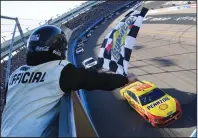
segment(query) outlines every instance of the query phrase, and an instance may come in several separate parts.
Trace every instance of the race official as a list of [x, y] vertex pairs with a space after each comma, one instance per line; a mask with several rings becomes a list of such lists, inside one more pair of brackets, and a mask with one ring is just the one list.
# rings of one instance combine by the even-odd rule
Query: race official
[[80, 89], [84, 89], [89, 91], [98, 89], [102, 90], [106, 90], [110, 91], [123, 86], [129, 83], [129, 79], [121, 75], [116, 74], [100, 73], [93, 71], [89, 71], [83, 68], [77, 68], [68, 61], [66, 59], [67, 42], [66, 37], [63, 31], [59, 28], [55, 26], [50, 25], [46, 25], [38, 28], [31, 34], [28, 40], [27, 45], [28, 50], [27, 54], [26, 65], [21, 66], [12, 73], [9, 79], [7, 90], [6, 99], [6, 104], [2, 114], [1, 135], [3, 137], [28, 137], [30, 136], [39, 137], [51, 121], [59, 112], [58, 103], [62, 96], [72, 91], [75, 91]]

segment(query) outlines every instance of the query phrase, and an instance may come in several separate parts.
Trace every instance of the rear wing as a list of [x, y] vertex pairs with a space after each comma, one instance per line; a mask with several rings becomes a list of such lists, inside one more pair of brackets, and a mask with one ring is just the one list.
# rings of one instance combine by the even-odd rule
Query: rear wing
[[125, 89], [126, 89], [133, 83], [140, 81], [141, 80], [136, 79], [133, 81], [131, 81], [127, 84], [122, 87], [120, 87], [120, 90]]
[[121, 89], [126, 88], [130, 86], [132, 84], [130, 83], [141, 82], [143, 84], [145, 84], [144, 80], [142, 81], [138, 79], [133, 80], [135, 81], [130, 81], [129, 83], [122, 87], [119, 88]]

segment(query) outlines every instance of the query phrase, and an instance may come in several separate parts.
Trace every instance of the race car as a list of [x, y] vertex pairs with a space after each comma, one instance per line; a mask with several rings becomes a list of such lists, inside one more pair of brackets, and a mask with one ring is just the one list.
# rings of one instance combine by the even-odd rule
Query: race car
[[88, 39], [85, 37], [84, 36], [81, 40], [83, 41], [81, 42], [86, 42]]
[[90, 31], [87, 35], [87, 37], [91, 36], [91, 32]]
[[77, 47], [81, 47], [85, 45], [84, 44], [82, 40], [81, 42], [78, 43]]
[[85, 51], [84, 50], [82, 47], [78, 47], [76, 50], [76, 54], [78, 54]]
[[133, 108], [146, 120], [154, 127], [163, 127], [167, 126], [177, 120], [181, 117], [182, 111], [179, 103], [176, 99], [164, 92], [155, 85], [152, 83], [148, 81], [142, 81], [138, 80], [138, 81], [132, 83], [125, 86], [120, 89], [120, 93], [123, 98], [128, 101], [129, 105]]
[[84, 60], [82, 63], [85, 68], [85, 69], [92, 70], [96, 69], [97, 67], [97, 61], [91, 57], [89, 58]]

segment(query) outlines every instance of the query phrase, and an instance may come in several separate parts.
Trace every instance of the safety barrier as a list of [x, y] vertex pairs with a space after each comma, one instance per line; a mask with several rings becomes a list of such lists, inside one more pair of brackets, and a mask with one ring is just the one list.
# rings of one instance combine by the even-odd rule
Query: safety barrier
[[74, 115], [73, 101], [71, 97], [71, 93], [64, 95], [61, 99], [60, 103], [60, 107], [59, 124], [59, 130], [58, 134], [59, 133], [58, 137], [76, 137], [76, 131]]

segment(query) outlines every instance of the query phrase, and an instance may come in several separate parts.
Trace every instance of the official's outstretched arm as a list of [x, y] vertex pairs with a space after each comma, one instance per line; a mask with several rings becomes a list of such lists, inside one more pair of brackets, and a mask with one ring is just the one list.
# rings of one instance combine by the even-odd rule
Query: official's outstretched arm
[[98, 89], [102, 90], [106, 90], [110, 91], [123, 86], [129, 82], [128, 78], [118, 74], [103, 73], [99, 73], [94, 71], [89, 71], [83, 68], [77, 68], [73, 65], [72, 64], [68, 64], [68, 65], [64, 67], [61, 73], [60, 82], [60, 88], [65, 92], [67, 92], [73, 90], [73, 91], [81, 89], [90, 90], [94, 90]]

